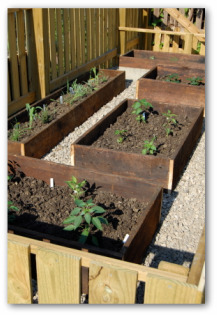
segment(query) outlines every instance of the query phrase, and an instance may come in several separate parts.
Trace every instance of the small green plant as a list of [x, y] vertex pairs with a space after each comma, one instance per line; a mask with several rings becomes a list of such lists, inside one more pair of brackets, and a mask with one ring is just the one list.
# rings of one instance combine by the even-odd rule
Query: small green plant
[[127, 137], [127, 130], [116, 130], [115, 133], [115, 135], [119, 135], [120, 136], [117, 140], [118, 143], [123, 143], [123, 141], [125, 141]]
[[44, 104], [42, 109], [41, 107], [40, 118], [43, 124], [49, 123], [51, 119], [51, 115], [50, 115], [48, 110], [45, 104]]
[[19, 122], [18, 122], [14, 124], [11, 135], [10, 136], [10, 140], [15, 141], [19, 141], [20, 137], [25, 133], [27, 129], [23, 128], [22, 129]]
[[166, 75], [165, 77], [165, 81], [168, 82], [180, 83], [181, 81], [181, 79], [180, 79], [178, 74], [174, 73], [175, 74]]
[[[135, 102], [132, 106], [134, 110], [131, 113], [136, 115], [136, 120], [140, 122], [142, 122], [140, 121], [146, 122], [146, 115], [145, 110], [150, 110], [150, 108], [153, 108], [152, 104], [148, 102], [144, 99], [143, 99]], [[144, 106], [145, 108], [145, 109], [143, 108]]]
[[187, 78], [187, 79], [189, 82], [190, 80], [189, 85], [193, 85], [198, 86], [202, 84], [203, 84], [203, 79], [200, 77], [190, 77], [192, 78]]
[[154, 136], [151, 141], [145, 140], [144, 143], [144, 149], [142, 150], [142, 154], [147, 155], [154, 155], [152, 154], [156, 153], [157, 149], [155, 145], [154, 144], [155, 139], [156, 141], [156, 136]]
[[[82, 230], [82, 232], [79, 239], [79, 242], [84, 243], [86, 242], [91, 230], [94, 226], [99, 230], [103, 230], [102, 224], [107, 224], [108, 226], [108, 222], [107, 219], [101, 216], [98, 216], [98, 214], [102, 214], [106, 211], [101, 207], [94, 204], [92, 199], [90, 199], [85, 202], [79, 199], [75, 199], [75, 203], [77, 207], [74, 208], [67, 219], [65, 219], [62, 223], [68, 225], [63, 229], [69, 231], [70, 231], [78, 229], [80, 227]], [[98, 242], [97, 238], [93, 235], [92, 236], [92, 243], [97, 246], [99, 245]]]
[[155, 56], [150, 56], [149, 59], [154, 60], [155, 58]]
[[[13, 205], [13, 202], [8, 200], [8, 219], [9, 223], [13, 222], [15, 219], [15, 214], [14, 216], [13, 211], [17, 211], [16, 212], [20, 211], [19, 208]], [[9, 182], [13, 177], [13, 174], [7, 176]]]
[[165, 127], [167, 137], [168, 136], [171, 134], [173, 134], [173, 131], [171, 129], [171, 125], [172, 125], [176, 126], [178, 122], [177, 121], [174, 117], [178, 116], [176, 114], [172, 114], [170, 109], [167, 113], [162, 113], [162, 115], [166, 117], [167, 122], [163, 124], [163, 127]]
[[73, 178], [69, 181], [66, 181], [67, 185], [73, 190], [73, 195], [71, 195], [74, 199], [78, 199], [81, 195], [83, 195], [85, 191], [84, 192], [84, 187], [86, 184], [86, 180], [84, 180], [79, 183], [76, 177], [74, 176], [71, 177]]
[[32, 129], [32, 124], [34, 119], [35, 120], [37, 116], [36, 109], [40, 109], [42, 108], [38, 106], [36, 107], [30, 107], [30, 105], [28, 102], [26, 105], [26, 109], [28, 113], [29, 117], [29, 129]]
[[15, 214], [14, 216], [13, 211], [17, 211], [16, 212], [20, 211], [20, 209], [18, 207], [14, 206], [12, 201], [8, 201], [8, 219], [9, 223], [13, 222], [15, 219]]

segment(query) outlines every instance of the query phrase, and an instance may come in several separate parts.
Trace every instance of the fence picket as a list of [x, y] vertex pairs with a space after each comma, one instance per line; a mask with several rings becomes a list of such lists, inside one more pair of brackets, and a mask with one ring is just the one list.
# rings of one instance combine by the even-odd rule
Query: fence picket
[[8, 241], [8, 269], [7, 267], [8, 273], [8, 303], [13, 304], [31, 304], [32, 300], [31, 274], [30, 261], [30, 246], [25, 244], [20, 243], [18, 242]]
[[67, 254], [42, 248], [38, 250], [36, 257], [37, 271], [38, 292], [39, 304], [80, 304], [81, 285], [80, 287], [81, 277], [81, 273], [80, 258]]
[[104, 264], [100, 264], [96, 262], [91, 262], [89, 270], [89, 304], [134, 304], [136, 299], [137, 277], [137, 272], [132, 271], [126, 269], [118, 268], [114, 266]]

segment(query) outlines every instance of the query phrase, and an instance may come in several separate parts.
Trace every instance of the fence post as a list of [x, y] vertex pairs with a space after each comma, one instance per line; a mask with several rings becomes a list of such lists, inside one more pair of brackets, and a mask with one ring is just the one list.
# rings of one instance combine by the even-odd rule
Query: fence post
[[[120, 54], [123, 55], [125, 53], [126, 49], [126, 31], [120, 31]], [[119, 8], [119, 22], [120, 26], [125, 27], [126, 25], [126, 8]]]
[[34, 30], [36, 49], [36, 57], [38, 70], [39, 80], [39, 92], [40, 98], [42, 98], [49, 94], [50, 90], [49, 86], [50, 84], [50, 74], [49, 51], [48, 28], [48, 9], [38, 8], [34, 8], [33, 11], [33, 20]]

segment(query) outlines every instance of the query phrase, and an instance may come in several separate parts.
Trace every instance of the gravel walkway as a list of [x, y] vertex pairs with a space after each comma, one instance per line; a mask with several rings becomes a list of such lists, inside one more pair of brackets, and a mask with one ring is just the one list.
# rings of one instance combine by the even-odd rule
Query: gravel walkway
[[[188, 267], [190, 266], [202, 232], [205, 221], [205, 122], [204, 120], [203, 132], [194, 151], [188, 164], [183, 172], [183, 174], [175, 190], [170, 194], [164, 194], [162, 206], [162, 214], [159, 228], [153, 240], [148, 249], [143, 262], [145, 266], [157, 267], [160, 261], [163, 260], [179, 264]], [[42, 159], [69, 165], [70, 165], [70, 149], [71, 143], [75, 140], [100, 119], [126, 98], [135, 98], [136, 88], [136, 80], [142, 76], [147, 70], [124, 68], [118, 68], [121, 70], [126, 70], [126, 89], [102, 108], [85, 122], [66, 137]]]

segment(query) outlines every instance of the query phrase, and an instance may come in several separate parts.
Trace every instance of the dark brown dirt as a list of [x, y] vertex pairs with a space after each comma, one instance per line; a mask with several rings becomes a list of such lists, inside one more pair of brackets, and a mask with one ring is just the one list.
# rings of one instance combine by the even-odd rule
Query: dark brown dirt
[[[163, 126], [167, 121], [165, 117], [160, 113], [154, 110], [151, 112], [146, 112], [147, 119], [147, 123], [136, 121], [136, 117], [132, 112], [132, 108], [130, 105], [122, 115], [117, 117], [117, 121], [105, 130], [104, 134], [97, 139], [92, 145], [96, 147], [106, 148], [116, 150], [134, 153], [141, 154], [144, 147], [144, 141], [146, 140], [150, 141], [156, 135], [156, 139], [153, 144], [157, 147], [157, 152], [155, 155], [171, 157], [177, 149], [178, 145], [186, 136], [186, 132], [188, 131], [191, 124], [191, 119], [185, 115], [185, 116], [178, 115], [174, 117], [178, 122], [176, 126], [170, 124], [170, 128], [173, 133], [166, 137], [166, 132]], [[127, 137], [125, 141], [121, 143], [118, 143], [117, 140], [120, 136], [114, 134], [116, 130], [123, 130], [123, 129], [127, 130]]]
[[[51, 188], [43, 181], [17, 174], [8, 183], [8, 200], [12, 201], [14, 206], [18, 207], [20, 211], [14, 213], [16, 217], [12, 224], [17, 226], [26, 228], [32, 231], [36, 231], [56, 236], [69, 240], [77, 241], [81, 232], [81, 228], [75, 231], [63, 231], [64, 226], [62, 222], [67, 218], [75, 206], [74, 200], [71, 195], [73, 191], [67, 186], [58, 186]], [[85, 201], [90, 198], [93, 198], [93, 202], [97, 205], [102, 207], [107, 211], [102, 215], [109, 221], [108, 225], [103, 224], [103, 232], [100, 231], [93, 227], [90, 234], [97, 236], [101, 248], [105, 248], [115, 251], [119, 251], [123, 245], [122, 241], [127, 233], [130, 234], [131, 231], [139, 221], [144, 209], [147, 207], [147, 203], [141, 202], [134, 198], [127, 199], [120, 196], [103, 191], [92, 185], [87, 184], [85, 194], [80, 198]], [[91, 240], [88, 239], [88, 243], [92, 245]]]
[[[178, 84], [180, 83], [188, 85], [192, 85], [190, 84], [190, 82], [187, 77], [183, 76], [179, 76], [178, 74], [177, 79], [180, 82], [172, 82], [174, 83], [178, 83]], [[168, 79], [168, 76], [166, 75], [158, 75], [156, 78], [156, 80], [165, 81], [169, 80]], [[193, 85], [191, 86], [205, 86], [205, 82], [203, 78], [202, 82], [201, 82], [197, 85]]]
[[[36, 110], [37, 114], [35, 119], [32, 124], [32, 128], [30, 130], [29, 127], [29, 121], [23, 122], [20, 123], [20, 129], [25, 131], [20, 135], [18, 141], [24, 141], [38, 133], [44, 129], [47, 128], [48, 124], [58, 119], [90, 95], [90, 94], [85, 96], [81, 99], [70, 104], [69, 103], [70, 94], [64, 94], [63, 97], [63, 104], [60, 104], [60, 98], [56, 99], [55, 101], [51, 101], [46, 107], [48, 111], [49, 115], [49, 121], [45, 123], [44, 124], [41, 118], [41, 110], [39, 109]], [[13, 140], [11, 137], [13, 130], [13, 126], [10, 126], [8, 130], [8, 139]], [[103, 82], [99, 84], [98, 88], [101, 88], [111, 80], [112, 79], [108, 77], [106, 82]], [[95, 91], [91, 92], [94, 93]]]

